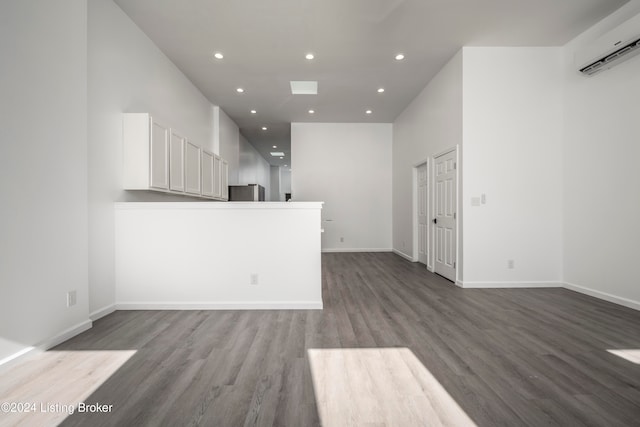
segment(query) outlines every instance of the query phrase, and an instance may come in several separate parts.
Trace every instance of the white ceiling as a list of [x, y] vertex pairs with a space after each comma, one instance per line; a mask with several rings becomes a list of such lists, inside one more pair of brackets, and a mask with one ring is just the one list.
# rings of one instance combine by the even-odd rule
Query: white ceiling
[[[563, 45], [588, 27], [629, 1], [627, 0], [187, 0], [114, 0], [204, 94], [212, 103], [218, 105], [238, 124], [243, 135], [274, 165], [290, 164], [290, 122], [392, 122], [461, 46], [546, 46]], [[318, 80], [318, 95], [291, 95], [289, 80]], [[273, 144], [288, 154], [283, 161], [268, 156]], [[407, 56], [401, 62], [393, 59], [399, 51]], [[224, 59], [218, 60], [213, 57], [213, 52], [223, 52]], [[310, 61], [304, 57], [310, 51], [316, 56]], [[246, 89], [242, 95], [236, 92], [237, 86]], [[383, 94], [376, 92], [380, 86], [386, 88]], [[309, 109], [315, 109], [315, 115], [307, 114]]]

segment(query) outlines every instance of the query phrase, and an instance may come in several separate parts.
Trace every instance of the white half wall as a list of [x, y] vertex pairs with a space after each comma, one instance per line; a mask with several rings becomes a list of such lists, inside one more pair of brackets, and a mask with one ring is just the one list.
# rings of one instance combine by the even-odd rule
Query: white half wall
[[[35, 346], [47, 347], [90, 326], [87, 269], [87, 56], [87, 1], [63, 0], [53, 2], [46, 0], [7, 0], [0, 2], [0, 94], [0, 268], [0, 363]], [[67, 308], [67, 291], [77, 291], [77, 305]]]
[[322, 249], [326, 251], [351, 250], [391, 250], [391, 183], [392, 125], [381, 123], [374, 124], [352, 123], [291, 123], [291, 145], [293, 172], [291, 176], [291, 186], [293, 201], [324, 201]]
[[[320, 235], [321, 203], [264, 203], [230, 202], [226, 203], [124, 203], [116, 204], [116, 309], [266, 309], [275, 308], [322, 309]], [[253, 274], [258, 284], [251, 284]]]
[[[443, 151], [458, 146], [462, 148], [462, 51], [454, 56], [400, 115], [393, 124], [393, 249], [410, 259], [418, 259], [414, 249], [413, 212], [414, 208], [413, 191], [413, 168], [418, 164]], [[457, 237], [460, 243], [462, 236], [460, 229]], [[457, 265], [462, 266], [462, 260], [458, 257]], [[458, 221], [463, 213], [458, 210]], [[433, 252], [431, 246], [428, 251]]]
[[624, 21], [640, 12], [640, 1], [632, 1], [568, 44], [565, 49], [564, 79], [566, 97], [563, 168], [563, 194], [564, 280], [571, 289], [640, 309], [640, 281], [636, 267], [640, 250], [640, 172], [637, 162], [640, 157], [640, 142], [638, 128], [640, 89], [640, 57], [635, 57], [609, 70], [589, 78], [578, 74], [573, 62], [574, 52]]
[[115, 201], [187, 201], [192, 199], [184, 197], [153, 192], [122, 191], [122, 112], [148, 112], [181, 131], [183, 135], [206, 149], [214, 151], [213, 106], [113, 1], [101, 0], [88, 0], [88, 64], [83, 66], [88, 68], [89, 120], [88, 124], [89, 200], [89, 263], [90, 309], [92, 313], [113, 305], [115, 300], [114, 255], [114, 225], [113, 206]]
[[[562, 48], [464, 47], [463, 52], [463, 175], [464, 283], [470, 285], [486, 282], [531, 282], [535, 283], [562, 282], [562, 169], [563, 89], [561, 76]], [[472, 205], [472, 198], [486, 196], [486, 204]], [[508, 268], [508, 260], [514, 260], [514, 269]]]
[[[240, 135], [239, 158], [239, 185], [252, 184], [259, 184], [265, 188], [265, 201], [273, 200], [271, 197], [271, 166], [253, 146], [246, 139], [243, 135]], [[280, 201], [278, 199], [273, 201]]]

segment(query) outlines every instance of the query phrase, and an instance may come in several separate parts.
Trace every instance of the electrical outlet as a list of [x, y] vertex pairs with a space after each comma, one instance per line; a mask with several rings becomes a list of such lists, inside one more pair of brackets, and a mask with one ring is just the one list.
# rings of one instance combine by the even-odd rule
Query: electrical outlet
[[340, 242], [343, 243], [344, 241], [344, 237], [340, 237]]
[[259, 281], [259, 277], [257, 273], [256, 275], [255, 273], [250, 275], [250, 284], [253, 285], [258, 285]]
[[507, 265], [508, 269], [513, 269], [515, 268], [515, 264], [514, 260], [508, 260]]
[[77, 301], [77, 294], [75, 290], [67, 292], [67, 307], [70, 307], [76, 305]]

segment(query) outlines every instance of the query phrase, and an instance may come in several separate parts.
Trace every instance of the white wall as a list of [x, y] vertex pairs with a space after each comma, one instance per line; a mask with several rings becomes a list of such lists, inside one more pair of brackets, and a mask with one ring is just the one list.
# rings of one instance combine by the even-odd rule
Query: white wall
[[[219, 309], [322, 308], [320, 234], [321, 204], [317, 203], [130, 203], [116, 205], [116, 261], [117, 305], [118, 309]], [[250, 277], [257, 274], [258, 284], [252, 286]]]
[[238, 126], [235, 123], [222, 109], [216, 106], [214, 110], [215, 120], [217, 124], [217, 139], [219, 146], [219, 155], [228, 162], [228, 185], [239, 185], [239, 177], [240, 135]]
[[213, 139], [213, 107], [209, 102], [176, 67], [123, 12], [116, 4], [109, 0], [88, 0], [88, 78], [89, 112], [89, 260], [90, 310], [94, 312], [113, 305], [115, 296], [114, 279], [114, 231], [113, 202], [118, 201], [151, 201], [166, 200], [187, 201], [192, 199], [149, 192], [122, 191], [122, 112], [149, 112], [181, 131], [189, 139], [209, 150], [214, 150]]
[[[324, 201], [322, 249], [326, 251], [355, 250], [391, 250], [391, 178], [392, 124], [334, 123], [292, 123], [291, 136], [292, 163], [295, 169], [291, 177], [292, 196], [294, 201]], [[345, 242], [339, 242], [342, 236]]]
[[640, 1], [633, 1], [583, 34], [566, 47], [564, 82], [566, 89], [566, 99], [563, 170], [564, 188], [564, 280], [571, 286], [597, 296], [640, 308], [640, 287], [636, 265], [640, 252], [640, 170], [638, 163], [640, 152], [638, 125], [640, 90], [640, 57], [636, 57], [598, 75], [588, 78], [578, 74], [573, 63], [573, 55], [575, 51], [640, 11]]
[[[291, 184], [292, 178], [292, 172], [290, 168], [286, 167], [280, 167], [280, 201], [286, 201], [286, 193], [292, 193]], [[292, 194], [292, 200], [294, 197]]]
[[[462, 53], [458, 52], [431, 81], [403, 112], [399, 115], [393, 125], [393, 248], [409, 258], [417, 260], [417, 255], [414, 251], [413, 219], [413, 167], [429, 158], [445, 150], [462, 144]], [[461, 216], [461, 211], [458, 211], [458, 220]], [[459, 267], [462, 259], [458, 259]]]
[[[239, 156], [239, 185], [252, 184], [257, 184], [262, 185], [265, 189], [265, 201], [271, 200], [271, 167], [258, 151], [248, 142], [244, 136], [240, 135]], [[279, 201], [277, 199], [273, 201]]]
[[283, 201], [280, 196], [280, 166], [270, 166], [270, 201]]
[[[86, 0], [37, 1], [8, 0], [0, 2], [0, 109], [0, 361], [31, 346], [52, 344], [63, 339], [66, 332], [78, 331], [90, 327], [87, 270], [87, 75], [86, 66], [87, 44], [87, 21]], [[66, 293], [70, 290], [77, 290], [77, 305], [66, 308]]]
[[[562, 158], [563, 90], [561, 78], [562, 48], [523, 48], [495, 47], [488, 48], [464, 47], [463, 52], [463, 176], [464, 286], [515, 285], [525, 282], [558, 284], [562, 278]], [[486, 194], [486, 205], [471, 206], [471, 198]], [[508, 259], [515, 260], [515, 269], [507, 269]]]

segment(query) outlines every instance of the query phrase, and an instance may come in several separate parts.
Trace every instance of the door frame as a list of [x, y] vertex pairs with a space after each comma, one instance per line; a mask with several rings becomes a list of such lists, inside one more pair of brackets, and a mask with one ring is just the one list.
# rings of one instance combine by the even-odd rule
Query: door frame
[[[412, 239], [413, 243], [412, 248], [412, 262], [419, 262], [419, 239], [418, 208], [418, 168], [423, 165], [426, 165], [428, 181], [431, 181], [431, 158], [425, 158], [423, 160], [413, 164], [412, 171]], [[431, 236], [432, 232], [431, 227], [427, 227], [427, 237], [428, 255], [426, 268], [433, 273], [434, 269], [431, 247]], [[428, 182], [427, 189], [427, 212], [430, 217], [431, 215], [431, 182]]]
[[[462, 216], [461, 207], [461, 171], [460, 152], [459, 143], [454, 146], [436, 153], [430, 159], [432, 165], [435, 165], [435, 159], [448, 153], [455, 152], [456, 172], [456, 195], [455, 206], [456, 220], [455, 224], [456, 234], [456, 255], [455, 279], [453, 283], [459, 286], [462, 276], [460, 273], [462, 265], [461, 251], [462, 241], [461, 229], [460, 224]], [[430, 246], [430, 252], [429, 261], [433, 267], [429, 270], [435, 273], [435, 225], [432, 221], [429, 228]], [[431, 207], [431, 218], [435, 218], [435, 167], [431, 167], [431, 171], [429, 187]]]

